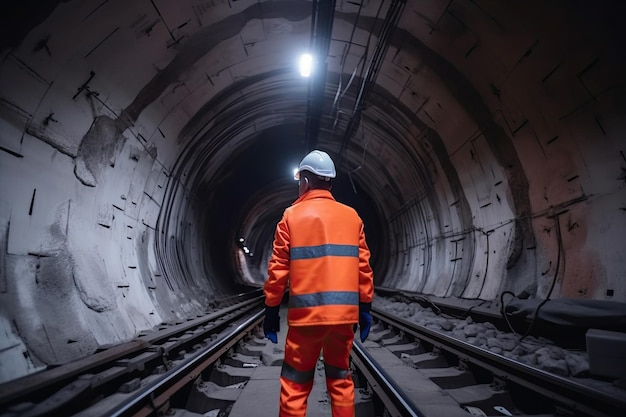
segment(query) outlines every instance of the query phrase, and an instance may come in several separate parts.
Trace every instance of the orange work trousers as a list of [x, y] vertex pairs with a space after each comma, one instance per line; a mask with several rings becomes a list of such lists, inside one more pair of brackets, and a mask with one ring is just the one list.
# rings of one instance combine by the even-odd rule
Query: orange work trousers
[[280, 417], [302, 417], [306, 416], [307, 401], [312, 388], [316, 364], [321, 351], [323, 355], [326, 377], [326, 386], [331, 399], [332, 417], [355, 417], [354, 394], [354, 385], [349, 370], [349, 357], [354, 337], [353, 324], [336, 325], [290, 326], [288, 330], [285, 347], [285, 355], [280, 380], [281, 384], [280, 403]]

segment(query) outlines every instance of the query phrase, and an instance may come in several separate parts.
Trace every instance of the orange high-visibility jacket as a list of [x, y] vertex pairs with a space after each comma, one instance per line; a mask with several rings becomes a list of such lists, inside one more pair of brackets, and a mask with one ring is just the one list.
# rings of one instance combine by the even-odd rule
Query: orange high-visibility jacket
[[288, 324], [292, 326], [358, 323], [359, 303], [371, 303], [373, 298], [373, 273], [369, 264], [370, 252], [365, 239], [362, 220], [354, 209], [336, 201], [329, 190], [312, 189], [303, 195], [286, 209], [276, 229], [272, 255], [268, 268], [269, 276], [264, 287], [266, 306], [278, 306], [288, 284], [290, 292], [289, 301]]

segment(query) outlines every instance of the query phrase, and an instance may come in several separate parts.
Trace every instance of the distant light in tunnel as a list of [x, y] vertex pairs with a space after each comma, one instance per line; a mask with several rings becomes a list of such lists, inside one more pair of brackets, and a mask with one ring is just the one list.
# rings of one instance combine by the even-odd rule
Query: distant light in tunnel
[[305, 77], [309, 77], [311, 75], [311, 71], [313, 62], [313, 58], [312, 55], [308, 54], [303, 54], [300, 58], [300, 65], [299, 63], [300, 72], [301, 76]]
[[242, 237], [240, 237], [239, 240], [240, 243], [243, 243], [245, 239]]

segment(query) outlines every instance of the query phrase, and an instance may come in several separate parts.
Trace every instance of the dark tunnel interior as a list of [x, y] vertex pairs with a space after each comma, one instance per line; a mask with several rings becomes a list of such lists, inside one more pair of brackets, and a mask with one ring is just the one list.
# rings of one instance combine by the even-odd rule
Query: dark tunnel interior
[[[260, 269], [264, 266], [261, 261], [271, 250], [274, 230], [285, 206], [297, 198], [297, 183], [289, 177], [303, 155], [304, 143], [302, 135], [303, 127], [296, 125], [282, 125], [264, 131], [248, 146], [230, 155], [231, 159], [224, 162], [222, 177], [219, 181], [198, 185], [199, 195], [207, 197], [198, 201], [201, 219], [197, 222], [205, 225], [205, 236], [212, 236], [207, 240], [213, 245], [207, 253], [208, 258], [213, 260], [216, 276], [238, 276], [237, 263], [231, 254], [240, 237], [244, 237], [253, 254], [259, 254], [250, 265]], [[372, 199], [363, 188], [351, 183], [347, 172], [340, 172], [339, 177], [333, 184], [333, 194], [337, 200], [356, 209], [366, 224], [366, 232], [372, 243], [371, 251], [378, 256], [383, 245], [381, 230], [383, 226], [378, 214], [373, 208]], [[257, 283], [262, 283], [266, 277], [260, 272]], [[375, 256], [371, 261], [374, 268], [379, 269]], [[258, 202], [266, 196], [269, 201]]]

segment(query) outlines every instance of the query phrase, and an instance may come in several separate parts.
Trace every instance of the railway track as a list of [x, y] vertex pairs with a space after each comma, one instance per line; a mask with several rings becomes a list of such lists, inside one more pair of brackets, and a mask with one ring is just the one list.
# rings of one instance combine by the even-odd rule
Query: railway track
[[[372, 341], [364, 343], [373, 359], [385, 357], [386, 353], [375, 353], [379, 348], [369, 346], [376, 344], [382, 345], [419, 372], [407, 379], [406, 370], [401, 369], [396, 375], [387, 368], [387, 378], [396, 381], [395, 385], [401, 388], [422, 383], [418, 378], [426, 377], [470, 415], [594, 416], [603, 417], [626, 415], [626, 391], [620, 388], [583, 379], [562, 377], [524, 364], [438, 332], [397, 317], [378, 309], [373, 311], [377, 326], [373, 328]], [[405, 389], [405, 402], [413, 407], [410, 415], [404, 411], [392, 415], [409, 415], [432, 416], [442, 415], [423, 406], [425, 400], [420, 394]], [[428, 390], [432, 388], [427, 382], [423, 387]]]
[[[145, 335], [132, 342], [96, 354], [84, 360], [25, 378], [8, 386], [0, 386], [0, 417], [69, 416], [119, 416], [230, 417], [278, 415], [279, 374], [282, 363], [282, 344], [274, 345], [262, 338], [262, 297], [253, 297], [202, 317]], [[540, 417], [573, 416], [626, 416], [626, 401], [622, 391], [609, 391], [542, 371], [392, 315], [380, 308], [373, 308], [374, 325], [366, 343], [355, 342], [351, 360], [358, 417], [452, 417], [516, 415]], [[308, 417], [330, 416], [329, 400], [324, 388], [323, 367], [320, 363], [316, 371], [315, 385], [309, 401]], [[286, 329], [278, 334], [284, 339]]]
[[85, 415], [93, 416], [150, 415], [163, 408], [167, 408], [169, 399], [204, 370], [209, 367], [255, 328], [262, 320], [263, 297], [244, 295], [242, 301], [231, 300], [230, 305], [195, 319], [169, 326], [163, 326], [157, 331], [139, 336], [136, 340], [96, 353], [92, 356], [8, 383], [0, 385], [0, 417], [23, 417]]

